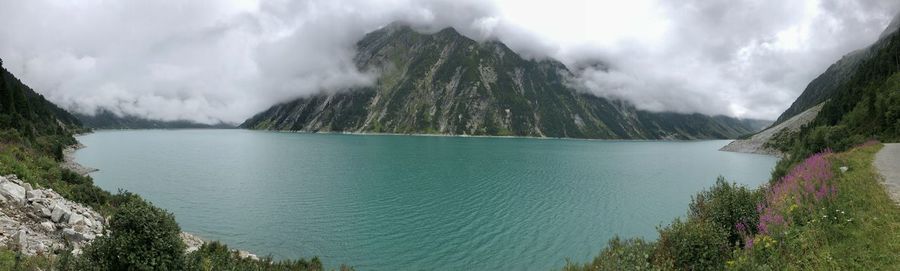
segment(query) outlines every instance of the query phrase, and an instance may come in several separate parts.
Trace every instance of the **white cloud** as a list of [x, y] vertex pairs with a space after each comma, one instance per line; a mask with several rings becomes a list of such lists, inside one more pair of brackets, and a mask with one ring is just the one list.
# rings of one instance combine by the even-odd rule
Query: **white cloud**
[[228, 1], [206, 0], [182, 1], [106, 1], [0, 0], [0, 55], [6, 67], [51, 100], [74, 111], [91, 112], [99, 106], [120, 113], [165, 120], [186, 119], [208, 123], [222, 121], [237, 123], [272, 104], [322, 91], [335, 91], [371, 83], [374, 74], [358, 70], [353, 62], [355, 42], [366, 33], [396, 20], [408, 21], [429, 32], [451, 25], [475, 40], [497, 38], [524, 56], [557, 58], [573, 68], [601, 61], [612, 69], [578, 68], [577, 86], [598, 95], [628, 100], [645, 109], [774, 118], [791, 103], [805, 84], [843, 54], [873, 41], [898, 7], [896, 1], [885, 0], [857, 2], [833, 0], [781, 1], [654, 1], [512, 1], [389, 0], [331, 1], [324, 0]]

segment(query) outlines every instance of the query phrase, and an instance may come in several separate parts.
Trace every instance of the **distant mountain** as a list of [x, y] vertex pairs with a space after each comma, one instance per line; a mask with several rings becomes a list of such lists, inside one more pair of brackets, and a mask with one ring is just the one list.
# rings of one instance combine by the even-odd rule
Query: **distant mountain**
[[93, 116], [76, 113], [75, 115], [86, 127], [94, 129], [176, 129], [199, 128], [214, 128], [221, 129], [236, 128], [232, 125], [222, 123], [214, 125], [203, 124], [185, 120], [173, 121], [169, 121], [151, 120], [139, 117], [126, 115], [127, 116], [119, 116], [105, 109], [102, 109]]
[[430, 134], [483, 135], [621, 139], [675, 139], [732, 138], [760, 130], [761, 121], [743, 120], [721, 116], [713, 117], [697, 114], [656, 113], [639, 110], [625, 102], [609, 100], [578, 92], [565, 84], [566, 77], [573, 75], [562, 63], [551, 60], [526, 60], [498, 41], [479, 43], [463, 36], [450, 27], [433, 34], [418, 33], [406, 25], [395, 23], [368, 34], [357, 45], [356, 65], [361, 69], [381, 71], [374, 86], [342, 91], [337, 90], [276, 105], [243, 122], [241, 128], [322, 132], [422, 133]]
[[82, 130], [81, 124], [78, 119], [61, 108], [50, 102], [22, 82], [2, 66], [2, 60], [0, 60], [0, 129], [14, 129], [29, 138], [52, 135], [63, 135], [67, 136]]

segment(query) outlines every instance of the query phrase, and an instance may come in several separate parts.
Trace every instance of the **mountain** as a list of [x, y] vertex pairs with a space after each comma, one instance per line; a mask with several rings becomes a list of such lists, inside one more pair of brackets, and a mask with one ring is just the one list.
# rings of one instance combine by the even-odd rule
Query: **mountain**
[[846, 55], [837, 62], [833, 64], [822, 74], [809, 83], [807, 87], [798, 98], [794, 101], [790, 107], [777, 118], [774, 124], [777, 125], [806, 110], [823, 102], [832, 96], [853, 74], [861, 62], [869, 58], [868, 49], [861, 49]]
[[357, 43], [356, 65], [362, 70], [374, 70], [380, 72], [374, 86], [341, 91], [335, 90], [273, 106], [245, 121], [240, 128], [318, 132], [423, 133], [429, 134], [484, 135], [624, 139], [671, 139], [732, 138], [757, 131], [759, 121], [740, 120], [722, 116], [712, 117], [696, 114], [656, 113], [639, 110], [625, 102], [613, 101], [578, 92], [566, 84], [566, 79], [573, 74], [561, 63], [551, 60], [525, 60], [500, 42], [491, 41], [480, 43], [465, 37], [450, 27], [433, 34], [420, 33], [403, 24], [395, 23], [367, 35]]
[[722, 149], [731, 151], [786, 154], [795, 158], [805, 157], [812, 153], [828, 148], [838, 151], [872, 138], [887, 142], [900, 140], [900, 31], [900, 14], [893, 20], [877, 41], [869, 47], [852, 53], [831, 66], [827, 71], [814, 80], [787, 111], [783, 113], [775, 125], [745, 140], [735, 141]]
[[773, 126], [778, 124], [825, 101], [833, 96], [853, 75], [858, 69], [860, 64], [871, 59], [875, 56], [877, 49], [877, 45], [886, 41], [890, 34], [895, 33], [900, 27], [900, 14], [898, 14], [881, 34], [878, 41], [873, 45], [850, 53], [844, 56], [837, 62], [833, 64], [822, 74], [809, 83], [807, 87], [789, 108], [778, 117]]
[[144, 118], [129, 115], [119, 116], [109, 110], [101, 109], [92, 116], [90, 115], [75, 113], [74, 115], [83, 123], [85, 127], [96, 129], [173, 129], [204, 128], [225, 129], [236, 128], [232, 125], [222, 123], [213, 125], [198, 123], [186, 120], [170, 121], [151, 120]]
[[43, 136], [63, 135], [67, 136], [82, 130], [80, 121], [66, 111], [47, 100], [22, 82], [2, 66], [2, 60], [0, 60], [0, 129], [14, 129], [27, 138], [33, 138]]

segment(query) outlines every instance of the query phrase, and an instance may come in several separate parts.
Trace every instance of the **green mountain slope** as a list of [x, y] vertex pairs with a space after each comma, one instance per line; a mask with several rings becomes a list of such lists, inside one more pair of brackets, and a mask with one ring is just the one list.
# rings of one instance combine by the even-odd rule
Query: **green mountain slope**
[[811, 82], [802, 93], [788, 109], [780, 115], [773, 125], [776, 125], [806, 110], [823, 102], [832, 97], [843, 87], [849, 82], [859, 68], [861, 64], [876, 57], [879, 44], [886, 43], [892, 33], [896, 32], [900, 24], [900, 16], [896, 16], [880, 36], [879, 40], [872, 46], [852, 52], [846, 55], [840, 60], [829, 67], [826, 71]]
[[14, 129], [27, 138], [35, 138], [41, 136], [63, 135], [68, 136], [82, 129], [80, 121], [74, 116], [52, 103], [23, 83], [3, 67], [0, 59], [0, 129]]
[[794, 158], [805, 157], [812, 153], [828, 148], [839, 151], [873, 138], [886, 142], [894, 142], [900, 140], [900, 33], [896, 30], [900, 22], [900, 15], [898, 15], [878, 41], [866, 50], [867, 57], [859, 61], [854, 69], [848, 72], [846, 77], [832, 92], [824, 103], [821, 110], [814, 120], [797, 132], [778, 137], [770, 144]]
[[669, 139], [732, 138], [757, 131], [759, 122], [723, 117], [711, 117], [695, 114], [654, 113], [642, 111], [627, 103], [613, 101], [577, 92], [565, 84], [566, 77], [572, 75], [563, 64], [550, 60], [525, 60], [500, 42], [493, 41], [480, 43], [460, 35], [452, 27], [433, 34], [420, 33], [396, 23], [365, 36], [357, 45], [358, 53], [355, 59], [357, 66], [365, 70], [376, 70], [380, 72], [375, 86], [334, 93], [325, 93], [277, 105], [243, 122], [241, 128], [322, 132], [422, 133], [464, 135], [503, 135], [551, 137], [630, 139]]

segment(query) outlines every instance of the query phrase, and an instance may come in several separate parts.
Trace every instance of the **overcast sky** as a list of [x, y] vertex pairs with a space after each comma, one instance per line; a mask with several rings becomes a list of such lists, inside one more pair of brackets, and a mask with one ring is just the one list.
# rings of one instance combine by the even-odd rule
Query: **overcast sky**
[[[705, 0], [555, 1], [385, 0], [230, 1], [216, 0], [179, 1], [37, 0], [0, 0], [0, 55], [6, 68], [52, 101], [74, 111], [90, 113], [100, 106], [114, 112], [164, 120], [186, 119], [206, 123], [226, 122], [237, 123], [274, 104], [315, 93], [371, 84], [375, 75], [358, 71], [352, 63], [355, 42], [366, 33], [398, 19], [412, 23], [427, 32], [451, 26], [475, 40], [498, 39], [528, 58], [553, 58], [563, 62], [578, 75], [569, 82], [580, 90], [610, 98], [627, 100], [646, 110], [692, 112], [755, 118], [774, 119], [793, 102], [808, 82], [845, 54], [873, 43], [900, 8], [900, 0]], [[586, 64], [603, 62], [611, 69], [602, 71]]]

